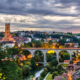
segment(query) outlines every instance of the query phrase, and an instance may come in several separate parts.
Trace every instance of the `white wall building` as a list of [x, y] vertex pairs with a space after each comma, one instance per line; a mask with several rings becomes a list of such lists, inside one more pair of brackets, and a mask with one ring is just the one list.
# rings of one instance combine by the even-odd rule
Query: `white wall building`
[[3, 44], [2, 47], [2, 48], [6, 48], [8, 46], [10, 48], [14, 47], [15, 43], [5, 43], [7, 44]]
[[38, 38], [33, 38], [37, 41], [40, 41], [42, 39]]
[[77, 36], [78, 40], [80, 37], [80, 36]]
[[25, 32], [21, 32], [21, 35], [22, 37], [25, 36]]
[[65, 40], [68, 42], [70, 42], [70, 39], [68, 38]]
[[58, 42], [60, 40], [56, 38], [52, 38], [53, 43], [54, 42]]
[[32, 38], [29, 38], [28, 36], [27, 40], [24, 41], [24, 43], [27, 43], [32, 41]]
[[34, 34], [27, 34], [30, 35], [33, 39], [34, 35]]

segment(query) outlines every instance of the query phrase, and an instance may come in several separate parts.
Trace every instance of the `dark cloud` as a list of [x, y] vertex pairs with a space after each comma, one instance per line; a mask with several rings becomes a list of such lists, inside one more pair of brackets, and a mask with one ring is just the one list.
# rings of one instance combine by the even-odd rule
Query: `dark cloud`
[[[44, 15], [54, 15], [69, 16], [76, 16], [80, 14], [69, 13], [65, 13], [65, 11], [63, 13], [61, 10], [61, 12], [57, 10], [61, 9], [65, 9], [66, 11], [66, 8], [69, 8], [71, 6], [76, 6], [76, 10], [80, 10], [78, 9], [80, 6], [77, 4], [80, 4], [80, 1], [78, 0], [0, 0], [0, 13], [11, 14], [23, 15], [32, 14], [37, 14], [41, 15], [39, 14]], [[55, 4], [61, 4], [59, 3], [63, 4], [60, 6], [55, 6]]]
[[[30, 20], [28, 24], [28, 21], [25, 19], [20, 20], [22, 19], [20, 19], [18, 23], [16, 18], [15, 18], [11, 24], [12, 27], [11, 30], [14, 29], [19, 28], [17, 29], [28, 28], [34, 28], [38, 29], [40, 28], [45, 30], [45, 28], [52, 30], [62, 30], [60, 31], [64, 30], [62, 31], [68, 30], [66, 31], [73, 29], [75, 29], [76, 26], [76, 29], [80, 29], [78, 28], [80, 27], [72, 24], [78, 24], [80, 23], [75, 23], [72, 19], [71, 22], [68, 18], [68, 20], [66, 20], [67, 16], [70, 17], [68, 16], [79, 18], [80, 14], [80, 0], [0, 0], [0, 13], [10, 15], [16, 15], [17, 18], [17, 15], [19, 15], [27, 17], [31, 15], [32, 15], [31, 17], [35, 16], [33, 17], [37, 20], [31, 21]], [[62, 17], [65, 16], [66, 18], [62, 20], [56, 20], [58, 21], [53, 20], [49, 20], [48, 18], [48, 20], [43, 18], [44, 16], [48, 16], [47, 15], [51, 17], [52, 16], [58, 16]], [[10, 21], [11, 19], [6, 16], [5, 21], [3, 22], [7, 21]], [[73, 6], [73, 8], [75, 11], [72, 10], [72, 12], [69, 11], [71, 11], [71, 7]], [[4, 26], [5, 25], [1, 25], [5, 23], [3, 23], [0, 22], [0, 26]], [[31, 24], [30, 22], [31, 22], [33, 23]], [[1, 28], [3, 27], [0, 27]]]

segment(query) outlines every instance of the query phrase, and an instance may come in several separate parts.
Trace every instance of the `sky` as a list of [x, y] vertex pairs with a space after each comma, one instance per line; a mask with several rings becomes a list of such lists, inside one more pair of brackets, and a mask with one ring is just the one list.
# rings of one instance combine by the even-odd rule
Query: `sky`
[[29, 30], [38, 31], [52, 31], [63, 32], [67, 32], [80, 33], [80, 0], [0, 0], [0, 31], [4, 31], [5, 29], [5, 23], [10, 23], [11, 29], [11, 31], [23, 30], [27, 30], [31, 31]]

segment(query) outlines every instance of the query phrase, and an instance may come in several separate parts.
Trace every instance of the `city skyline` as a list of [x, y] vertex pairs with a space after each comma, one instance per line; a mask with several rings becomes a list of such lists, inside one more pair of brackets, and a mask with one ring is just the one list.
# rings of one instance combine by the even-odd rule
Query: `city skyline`
[[6, 23], [10, 23], [11, 25], [11, 31], [24, 30], [43, 31], [52, 31], [63, 32], [67, 32], [80, 33], [79, 30], [80, 32], [80, 15], [79, 8], [80, 4], [79, 0], [74, 1], [70, 0], [22, 0], [24, 1], [18, 0], [0, 0], [0, 31], [4, 31], [5, 27], [4, 28], [5, 24]]

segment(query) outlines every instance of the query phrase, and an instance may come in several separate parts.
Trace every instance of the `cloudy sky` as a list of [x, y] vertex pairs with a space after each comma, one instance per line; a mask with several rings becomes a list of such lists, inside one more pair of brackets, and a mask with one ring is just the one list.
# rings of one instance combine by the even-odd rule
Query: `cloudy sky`
[[4, 31], [5, 25], [5, 23], [9, 23], [10, 21], [11, 25], [11, 31], [22, 30], [30, 30], [47, 31], [52, 31], [67, 32], [80, 33], [80, 0], [0, 0], [0, 31]]

